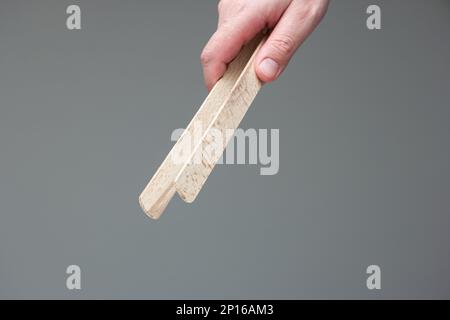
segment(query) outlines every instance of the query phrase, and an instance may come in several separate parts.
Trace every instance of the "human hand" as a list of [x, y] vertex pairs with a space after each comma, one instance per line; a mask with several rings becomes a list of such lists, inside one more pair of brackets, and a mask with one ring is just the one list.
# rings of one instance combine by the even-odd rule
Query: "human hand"
[[219, 18], [217, 31], [212, 36], [202, 52], [201, 59], [206, 87], [211, 90], [214, 85], [223, 75], [227, 68], [227, 64], [235, 58], [243, 45], [265, 28], [273, 29], [268, 39], [258, 53], [255, 62], [255, 68], [257, 75], [262, 82], [270, 82], [278, 78], [297, 49], [312, 32], [322, 19], [327, 9], [329, 0], [221, 0], [218, 6]]

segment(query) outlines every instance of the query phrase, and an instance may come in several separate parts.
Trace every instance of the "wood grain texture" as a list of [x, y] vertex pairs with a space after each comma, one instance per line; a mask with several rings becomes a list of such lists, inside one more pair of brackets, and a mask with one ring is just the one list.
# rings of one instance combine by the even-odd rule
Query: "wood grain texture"
[[[238, 56], [229, 65], [225, 74], [216, 84], [188, 125], [186, 129], [167, 156], [139, 197], [140, 206], [148, 216], [154, 219], [159, 219], [176, 191], [185, 202], [192, 202], [198, 194], [222, 153], [229, 139], [224, 139], [223, 148], [219, 154], [210, 155], [203, 151], [213, 142], [212, 128], [224, 132], [228, 129], [235, 130], [238, 126], [261, 86], [260, 82], [255, 73], [253, 66], [255, 56], [259, 46], [265, 41], [265, 36], [261, 34], [244, 46]], [[183, 162], [173, 160], [176, 156], [186, 152], [185, 145], [190, 143], [189, 139], [195, 135], [195, 126], [200, 124], [204, 131], [201, 138], [189, 151], [188, 155], [183, 155]], [[201, 162], [193, 161], [196, 154], [201, 156]]]

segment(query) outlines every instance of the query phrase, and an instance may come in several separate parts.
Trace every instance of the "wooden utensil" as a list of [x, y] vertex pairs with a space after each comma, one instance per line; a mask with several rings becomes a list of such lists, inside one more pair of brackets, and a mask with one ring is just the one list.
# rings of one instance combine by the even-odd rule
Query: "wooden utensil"
[[[223, 77], [217, 82], [185, 130], [139, 197], [140, 206], [148, 216], [154, 219], [159, 219], [176, 191], [186, 203], [194, 201], [224, 150], [231, 136], [224, 132], [237, 129], [252, 102], [262, 85], [254, 70], [254, 60], [257, 52], [266, 39], [265, 35], [261, 33], [243, 47], [238, 55], [229, 65]], [[201, 137], [188, 154], [183, 156], [183, 161], [173, 161], [176, 157], [185, 152], [185, 147], [194, 134], [196, 124], [200, 124], [204, 130]], [[215, 142], [213, 132], [219, 130], [224, 138], [220, 152], [212, 154], [205, 151], [210, 144]]]

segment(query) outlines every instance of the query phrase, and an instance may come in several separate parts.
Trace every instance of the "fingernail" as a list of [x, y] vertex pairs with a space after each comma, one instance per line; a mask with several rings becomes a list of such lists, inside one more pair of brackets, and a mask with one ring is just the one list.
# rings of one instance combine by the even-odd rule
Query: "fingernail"
[[274, 79], [277, 75], [279, 71], [279, 65], [277, 62], [270, 58], [265, 58], [260, 64], [260, 70], [264, 75], [266, 77], [270, 79]]

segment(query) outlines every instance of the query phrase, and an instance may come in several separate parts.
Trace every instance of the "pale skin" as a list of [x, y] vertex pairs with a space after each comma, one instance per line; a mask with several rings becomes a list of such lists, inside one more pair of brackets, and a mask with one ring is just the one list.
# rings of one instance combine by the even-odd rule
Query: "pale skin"
[[258, 53], [255, 62], [255, 70], [258, 77], [263, 83], [271, 82], [277, 79], [285, 69], [296, 51], [321, 21], [327, 9], [330, 0], [221, 0], [218, 5], [219, 16], [217, 29], [208, 42], [202, 52], [201, 59], [206, 87], [210, 91], [215, 83], [223, 76], [228, 64], [236, 57], [242, 46], [260, 32], [267, 29], [271, 32], [269, 37]]

